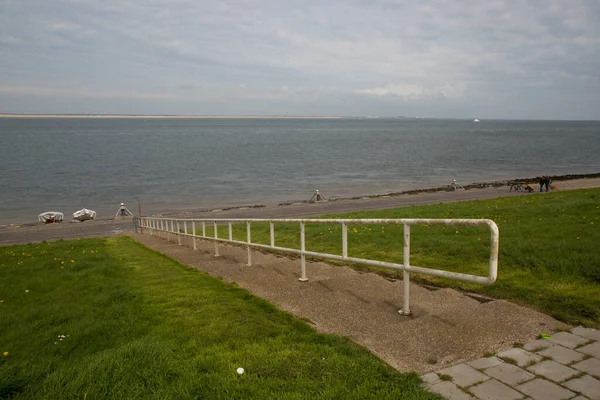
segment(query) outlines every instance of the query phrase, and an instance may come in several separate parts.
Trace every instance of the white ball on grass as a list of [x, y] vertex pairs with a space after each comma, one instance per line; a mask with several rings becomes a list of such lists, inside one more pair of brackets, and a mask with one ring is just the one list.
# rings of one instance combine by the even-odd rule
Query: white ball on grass
[[242, 374], [244, 373], [244, 368], [239, 367], [238, 369], [237, 367], [237, 373], [241, 375]]

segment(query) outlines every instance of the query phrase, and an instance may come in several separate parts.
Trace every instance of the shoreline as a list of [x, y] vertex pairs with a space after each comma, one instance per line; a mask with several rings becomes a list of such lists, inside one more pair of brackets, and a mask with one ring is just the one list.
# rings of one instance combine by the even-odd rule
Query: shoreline
[[[448, 185], [430, 188], [414, 189], [397, 192], [390, 192], [375, 194], [369, 194], [361, 196], [345, 197], [335, 197], [322, 201], [311, 202], [310, 200], [302, 200], [292, 201], [270, 204], [259, 204], [236, 206], [217, 208], [208, 208], [195, 210], [177, 211], [168, 211], [163, 213], [152, 214], [148, 216], [168, 216], [180, 214], [203, 213], [209, 212], [239, 210], [256, 208], [275, 207], [280, 207], [303, 204], [319, 204], [342, 201], [348, 201], [370, 199], [385, 198], [419, 194], [424, 193], [431, 193], [448, 191]], [[538, 184], [538, 177], [532, 177], [528, 178], [521, 178], [497, 181], [483, 182], [477, 182], [461, 186], [466, 190], [474, 189], [495, 188], [505, 186], [509, 186], [514, 182], [519, 182], [527, 184]], [[589, 174], [571, 174], [550, 176], [551, 182], [562, 181], [569, 181], [589, 179], [600, 179], [600, 173], [591, 173]]]
[[[211, 208], [176, 210], [166, 210], [162, 212], [145, 214], [149, 216], [158, 216], [171, 217], [184, 216], [188, 218], [201, 214], [210, 214], [226, 212], [240, 212], [245, 210], [264, 209], [283, 211], [288, 207], [296, 206], [321, 205], [329, 204], [354, 203], [360, 201], [372, 201], [405, 198], [412, 195], [431, 194], [448, 191], [448, 186], [441, 186], [437, 187], [407, 190], [399, 192], [391, 192], [349, 197], [333, 197], [327, 200], [311, 202], [310, 200], [301, 200], [267, 204], [255, 204], [215, 208]], [[537, 185], [538, 177], [529, 177], [497, 181], [479, 182], [463, 185], [465, 192], [474, 189], [481, 189], [507, 187], [516, 182], [533, 184]], [[553, 183], [560, 182], [573, 182], [589, 180], [594, 180], [592, 187], [600, 187], [600, 173], [590, 173], [588, 174], [571, 174], [550, 176]], [[38, 222], [0, 224], [0, 229], [12, 229], [22, 227], [44, 226]], [[113, 218], [102, 218], [87, 222], [84, 224], [115, 222], [121, 220]], [[565, 189], [559, 185], [557, 191], [581, 188], [581, 185], [568, 185]], [[65, 225], [76, 224], [66, 219], [60, 224], [49, 224], [52, 225]], [[533, 190], [538, 191], [536, 185]], [[85, 223], [77, 223], [78, 226]], [[463, 192], [461, 189], [456, 192]]]

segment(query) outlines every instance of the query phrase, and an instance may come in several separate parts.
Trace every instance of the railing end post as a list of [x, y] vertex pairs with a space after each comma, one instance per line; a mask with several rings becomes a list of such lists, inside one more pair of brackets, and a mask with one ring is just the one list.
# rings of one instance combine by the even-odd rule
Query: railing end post
[[308, 280], [309, 279], [305, 277], [301, 277], [297, 279], [301, 282], [307, 282]]

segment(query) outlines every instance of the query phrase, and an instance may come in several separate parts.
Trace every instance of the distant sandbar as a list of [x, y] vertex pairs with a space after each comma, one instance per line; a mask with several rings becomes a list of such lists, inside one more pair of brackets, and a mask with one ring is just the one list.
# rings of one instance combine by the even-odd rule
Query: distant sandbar
[[339, 119], [342, 117], [336, 116], [299, 116], [277, 115], [146, 115], [116, 114], [18, 114], [0, 113], [0, 118], [121, 118], [154, 119]]

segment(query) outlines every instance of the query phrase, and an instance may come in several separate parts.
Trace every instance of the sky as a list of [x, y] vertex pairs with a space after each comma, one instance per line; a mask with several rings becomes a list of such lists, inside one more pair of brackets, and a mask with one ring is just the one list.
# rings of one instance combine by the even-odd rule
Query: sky
[[331, 115], [348, 116], [540, 119], [600, 119], [600, 1], [596, 0], [297, 0], [0, 0], [0, 113], [62, 113], [217, 115]]

